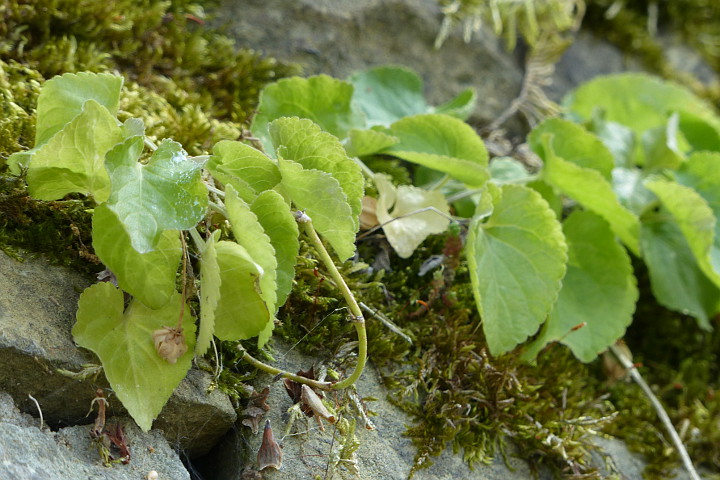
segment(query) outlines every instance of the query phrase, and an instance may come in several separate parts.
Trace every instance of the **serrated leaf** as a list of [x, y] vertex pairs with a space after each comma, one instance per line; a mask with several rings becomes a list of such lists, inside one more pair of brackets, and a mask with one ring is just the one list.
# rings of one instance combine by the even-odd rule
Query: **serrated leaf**
[[345, 148], [349, 156], [360, 157], [367, 156], [375, 154], [392, 146], [398, 143], [399, 139], [380, 130], [376, 129], [363, 130], [353, 129], [349, 133], [349, 140]]
[[265, 232], [268, 236], [274, 249], [277, 262], [277, 307], [283, 306], [292, 288], [292, 284], [295, 274], [295, 266], [299, 249], [299, 231], [298, 226], [288, 205], [280, 194], [271, 189], [260, 194], [251, 205], [251, 209], [256, 215]]
[[28, 169], [27, 179], [30, 194], [35, 198], [43, 200], [56, 200], [75, 192], [93, 196], [98, 203], [104, 202], [110, 196], [110, 180], [104, 164], [106, 153], [115, 145], [123, 140], [122, 131], [113, 115], [103, 106], [92, 100], [88, 100], [83, 106], [83, 110], [58, 133], [36, 152]]
[[207, 166], [213, 176], [226, 185], [232, 185], [245, 201], [251, 202], [258, 193], [272, 188], [279, 183], [281, 179], [276, 163], [261, 152], [252, 147], [239, 142], [223, 140], [213, 146], [213, 152]]
[[162, 233], [154, 250], [146, 253], [139, 253], [132, 247], [130, 238], [116, 215], [104, 203], [95, 209], [93, 216], [93, 246], [98, 257], [115, 275], [121, 288], [131, 294], [150, 308], [162, 308], [176, 291], [175, 277], [182, 254], [179, 232], [175, 230], [168, 230]]
[[716, 238], [717, 220], [713, 211], [703, 197], [693, 189], [678, 183], [662, 179], [657, 179], [645, 182], [646, 187], [658, 196], [660, 200], [676, 221], [692, 252], [699, 267], [707, 277], [720, 287], [720, 239]]
[[[428, 191], [417, 187], [406, 185], [394, 186], [388, 176], [381, 174], [375, 174], [374, 179], [378, 192], [376, 211], [378, 222], [384, 224], [383, 229], [388, 241], [401, 258], [409, 258], [417, 247], [430, 235], [444, 232], [449, 224], [449, 207], [443, 194], [439, 191]], [[427, 211], [420, 213], [415, 212], [428, 207], [434, 207], [437, 211]], [[443, 217], [438, 211], [446, 215]]]
[[258, 110], [251, 127], [252, 134], [262, 141], [265, 151], [274, 156], [274, 149], [268, 131], [268, 124], [277, 118], [297, 116], [310, 119], [323, 129], [339, 138], [345, 138], [350, 128], [363, 128], [365, 121], [362, 113], [354, 110], [351, 104], [353, 86], [349, 83], [324, 75], [305, 78], [295, 77], [283, 79], [264, 88], [260, 95]]
[[303, 169], [302, 165], [290, 160], [279, 159], [279, 164], [282, 177], [282, 185], [298, 209], [305, 210], [312, 220], [315, 228], [330, 244], [342, 261], [354, 255], [355, 249], [355, 238], [357, 219], [353, 217], [353, 213], [346, 196], [338, 181], [330, 173], [309, 169]]
[[716, 131], [720, 131], [720, 120], [714, 113], [712, 107], [684, 88], [645, 74], [630, 73], [599, 77], [582, 85], [565, 98], [563, 102], [570, 111], [585, 121], [590, 120], [597, 110], [602, 110], [606, 120], [620, 123], [630, 128], [638, 135], [649, 129], [664, 125], [669, 115], [675, 112], [686, 112], [706, 122]]
[[368, 128], [377, 125], [388, 126], [399, 119], [416, 114], [427, 113], [431, 107], [425, 102], [423, 82], [420, 76], [409, 69], [393, 66], [382, 66], [354, 73], [349, 79], [354, 87], [352, 100], [358, 104], [366, 116]]
[[617, 242], [606, 221], [597, 215], [586, 211], [575, 211], [563, 222], [563, 230], [568, 246], [568, 259], [567, 268], [559, 295], [540, 334], [528, 347], [524, 358], [534, 358], [538, 351], [550, 342], [557, 341], [568, 346], [576, 357], [584, 362], [589, 362], [624, 335], [626, 328], [630, 325], [638, 296], [638, 291], [629, 255]]
[[551, 139], [552, 147], [555, 155], [582, 168], [597, 170], [605, 180], [610, 180], [614, 164], [614, 158], [612, 154], [605, 146], [600, 139], [579, 125], [559, 118], [552, 118], [544, 121], [533, 129], [528, 138], [528, 142], [535, 153], [542, 152], [543, 139], [547, 136]]
[[700, 327], [707, 331], [713, 330], [709, 319], [720, 312], [720, 290], [700, 269], [678, 225], [665, 214], [644, 220], [641, 229], [641, 243], [644, 261], [648, 268], [653, 294], [660, 304], [666, 307], [695, 317]]
[[204, 216], [207, 206], [207, 191], [202, 182], [201, 173], [203, 165], [188, 157], [179, 144], [170, 140], [163, 140], [146, 165], [138, 162], [143, 149], [143, 139], [139, 137], [132, 137], [111, 150], [106, 157], [106, 165], [112, 181], [112, 193], [107, 203], [109, 208], [118, 216], [131, 240], [132, 245], [139, 253], [145, 253], [154, 249], [163, 231], [167, 229], [183, 230], [194, 227]]
[[394, 123], [387, 132], [398, 138], [400, 142], [380, 152], [443, 172], [471, 186], [481, 186], [489, 179], [488, 166], [488, 154], [482, 140], [470, 126], [456, 118], [440, 114], [425, 114], [404, 118]]
[[211, 343], [215, 327], [215, 313], [220, 297], [221, 277], [215, 247], [220, 235], [220, 230], [216, 230], [207, 239], [201, 253], [200, 272], [200, 320], [195, 351], [196, 355], [201, 356], [207, 351]]
[[235, 242], [225, 241], [220, 241], [215, 244], [216, 258], [221, 279], [220, 294], [214, 316], [215, 324], [214, 334], [221, 340], [232, 341], [252, 338], [261, 333], [272, 319], [265, 302], [260, 293], [259, 283], [263, 272], [261, 268], [250, 256], [244, 248]]
[[176, 293], [162, 309], [152, 310], [134, 300], [123, 313], [124, 298], [123, 293], [111, 284], [104, 282], [92, 286], [85, 290], [80, 298], [76, 324], [73, 328], [73, 336], [79, 345], [96, 353], [102, 362], [105, 375], [114, 392], [142, 430], [147, 431], [177, 386], [185, 376], [190, 367], [193, 355], [195, 324], [189, 307], [185, 307], [182, 323], [188, 351], [173, 364], [160, 357], [156, 351], [153, 340], [153, 331], [177, 324], [181, 309], [181, 295]]
[[281, 118], [270, 123], [269, 130], [272, 141], [281, 157], [287, 160], [292, 160], [302, 165], [305, 170], [311, 169], [318, 170], [331, 174], [339, 183], [351, 208], [355, 231], [359, 230], [359, 218], [362, 208], [364, 179], [359, 165], [349, 158], [344, 149], [337, 138], [323, 131], [310, 120], [295, 118]]
[[236, 242], [244, 248], [253, 260], [262, 270], [258, 285], [261, 296], [265, 302], [270, 316], [274, 317], [276, 312], [277, 292], [277, 284], [276, 280], [277, 270], [277, 260], [275, 254], [275, 250], [257, 217], [248, 204], [238, 196], [232, 186], [227, 186], [225, 200], [225, 206]]
[[489, 183], [487, 195], [492, 195], [493, 211], [485, 223], [473, 220], [466, 243], [466, 253], [475, 298], [490, 351], [494, 355], [505, 353], [534, 333], [545, 319], [556, 299], [559, 292], [567, 258], [567, 248], [559, 223], [547, 204], [537, 192], [526, 187], [514, 185], [507, 185], [499, 188]]
[[621, 205], [610, 184], [599, 170], [591, 168], [584, 168], [562, 158], [555, 153], [553, 146], [553, 135], [547, 132], [534, 147], [544, 162], [541, 178], [561, 192], [578, 202], [587, 209], [600, 215], [608, 222], [615, 233], [635, 255], [639, 255], [639, 219], [631, 212]]

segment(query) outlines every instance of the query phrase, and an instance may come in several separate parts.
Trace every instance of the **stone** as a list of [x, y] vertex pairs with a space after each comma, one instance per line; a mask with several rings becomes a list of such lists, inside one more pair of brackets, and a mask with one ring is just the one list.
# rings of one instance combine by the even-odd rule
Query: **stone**
[[468, 87], [474, 87], [478, 93], [479, 105], [473, 117], [473, 122], [488, 123], [498, 116], [520, 92], [522, 78], [522, 63], [505, 51], [501, 41], [486, 32], [479, 32], [468, 44], [462, 39], [459, 27], [437, 51], [433, 46], [443, 18], [438, 5], [432, 0], [300, 0], [289, 2], [281, 0], [250, 0], [241, 2], [226, 0], [209, 12], [216, 24], [224, 27], [240, 47], [250, 48], [285, 61], [301, 64], [305, 75], [324, 74], [344, 79], [355, 71], [375, 66], [391, 64], [407, 66], [419, 72], [424, 80], [429, 101], [433, 106], [447, 101]]
[[131, 419], [108, 419], [108, 426], [118, 422], [122, 425], [130, 447], [131, 459], [127, 465], [117, 464], [107, 467], [102, 465], [99, 454], [89, 434], [92, 426], [86, 425], [62, 428], [57, 432], [50, 431], [47, 427], [40, 429], [39, 421], [19, 412], [9, 394], [0, 391], [0, 477], [4, 480], [46, 480], [50, 479], [83, 480], [90, 478], [102, 478], [106, 480], [132, 480], [145, 479], [151, 471], [156, 471], [159, 479], [174, 480], [189, 480], [190, 476], [177, 455], [159, 431], [141, 432]]
[[[359, 478], [381, 480], [407, 479], [412, 468], [416, 451], [411, 439], [404, 435], [406, 428], [415, 422], [408, 414], [388, 401], [386, 391], [378, 374], [370, 363], [356, 385], [358, 396], [378, 399], [367, 405], [373, 413], [374, 430], [365, 429], [359, 422], [355, 433], [361, 445], [357, 451], [357, 466]], [[285, 479], [325, 477], [329, 460], [339, 453], [337, 438], [333, 443], [334, 426], [325, 422], [325, 431], [320, 431], [314, 418], [301, 418], [295, 421], [290, 434], [285, 434], [289, 418], [288, 409], [293, 405], [281, 382], [274, 382], [270, 375], [260, 375], [257, 380], [257, 391], [270, 384], [270, 394], [266, 403], [271, 407], [265, 418], [269, 419], [276, 439], [283, 449], [283, 467], [279, 470], [267, 469], [262, 472], [265, 479], [281, 480]], [[198, 460], [197, 467], [205, 477], [220, 480], [239, 480], [253, 477], [242, 477], [246, 468], [256, 468], [255, 461], [262, 439], [262, 427], [256, 435], [239, 420], [236, 428], [232, 430], [209, 455]], [[418, 470], [413, 478], [420, 480], [489, 479], [503, 479], [508, 480], [534, 478], [527, 463], [512, 456], [512, 447], [508, 453], [508, 466], [499, 455], [490, 465], [476, 465], [472, 471], [459, 455], [448, 448], [439, 457], [431, 459], [434, 463], [430, 468]], [[278, 340], [273, 340], [276, 351], [287, 353], [275, 355], [279, 360], [275, 366], [292, 371], [309, 368], [316, 359], [305, 357]], [[337, 466], [337, 479], [350, 472], [347, 468]], [[541, 473], [540, 479], [553, 478]], [[332, 398], [333, 392], [327, 394]]]
[[[98, 386], [108, 388], [105, 379], [72, 380], [56, 371], [62, 369], [77, 372], [87, 363], [100, 363], [90, 352], [82, 351], [73, 343], [71, 332], [80, 292], [94, 281], [69, 268], [51, 265], [42, 258], [25, 258], [22, 263], [0, 252], [0, 366], [0, 389], [9, 393], [22, 411], [37, 415], [37, 408], [29, 394], [37, 400], [47, 423], [55, 427], [88, 423], [87, 413]], [[155, 427], [162, 429], [173, 446], [184, 451], [190, 457], [202, 455], [233, 425], [236, 415], [229, 398], [216, 389], [208, 393], [212, 375], [200, 370], [191, 370], [185, 380], [181, 383], [156, 421]], [[119, 402], [110, 397], [109, 414], [123, 416], [128, 415]]]

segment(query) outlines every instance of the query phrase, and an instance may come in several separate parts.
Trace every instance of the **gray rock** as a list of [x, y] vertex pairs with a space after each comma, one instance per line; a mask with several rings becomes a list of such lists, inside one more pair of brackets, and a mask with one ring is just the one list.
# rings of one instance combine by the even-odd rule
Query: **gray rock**
[[490, 122], [518, 95], [522, 79], [522, 67], [494, 36], [477, 34], [470, 43], [465, 43], [458, 32], [450, 36], [439, 51], [433, 47], [443, 17], [436, 2], [429, 0], [299, 0], [290, 2], [281, 0], [249, 0], [241, 2], [224, 0], [219, 7], [209, 12], [215, 17], [215, 24], [227, 25], [228, 33], [236, 39], [238, 46], [251, 48], [283, 60], [301, 64], [306, 75], [323, 73], [344, 79], [354, 71], [380, 65], [397, 64], [412, 68], [423, 76], [431, 105], [445, 102], [464, 89], [472, 86], [477, 90], [480, 101], [474, 119], [482, 123]]
[[103, 466], [96, 448], [89, 434], [91, 426], [87, 425], [63, 428], [56, 433], [45, 429], [41, 430], [38, 423], [19, 413], [8, 394], [0, 391], [0, 477], [4, 480], [47, 480], [51, 479], [80, 480], [99, 478], [110, 480], [137, 480], [147, 478], [148, 472], [155, 471], [160, 479], [175, 480], [189, 480], [190, 476], [177, 455], [159, 431], [141, 432], [131, 419], [108, 419], [108, 426], [120, 422], [123, 426], [131, 452], [130, 464], [125, 465], [117, 464], [110, 467]]
[[[405, 479], [411, 471], [416, 451], [412, 441], [404, 435], [407, 427], [415, 422], [408, 414], [386, 400], [387, 393], [378, 374], [369, 365], [356, 386], [359, 397], [372, 397], [378, 400], [367, 404], [374, 414], [371, 419], [375, 426], [375, 430], [368, 430], [358, 423], [356, 433], [360, 446], [357, 451], [356, 466], [361, 479], [392, 480]], [[315, 478], [316, 474], [323, 478], [356, 478], [349, 469], [340, 465], [329, 470], [330, 474], [324, 477], [330, 460], [339, 454], [340, 447], [338, 437], [333, 440], [334, 426], [325, 423], [325, 431], [320, 431], [314, 418], [301, 418], [295, 421], [289, 434], [285, 434], [289, 418], [288, 409], [293, 405], [281, 382], [272, 383], [272, 377], [265, 375], [258, 378], [258, 385], [271, 384], [271, 391], [267, 403], [271, 408], [266, 417], [271, 423], [276, 439], [283, 449], [283, 467], [279, 470], [267, 469], [262, 472], [265, 479]], [[255, 435], [238, 421], [238, 427], [229, 433], [214, 451], [202, 461], [200, 467], [206, 477], [218, 480], [241, 480], [245, 468], [257, 468], [255, 460], [262, 441], [262, 431]], [[434, 464], [428, 469], [419, 470], [413, 478], [420, 480], [497, 479], [511, 480], [532, 478], [532, 473], [524, 461], [508, 455], [509, 467], [499, 457], [491, 465], [476, 465], [472, 471], [463, 460], [449, 448], [432, 460]], [[293, 371], [309, 368], [314, 360], [298, 354], [293, 350], [284, 355], [279, 354], [276, 366]], [[275, 341], [278, 352], [286, 352], [288, 347]]]
[[[598, 38], [589, 32], [581, 31], [577, 35], [573, 43], [566, 51], [556, 66], [553, 82], [546, 90], [551, 99], [558, 101], [568, 92], [583, 83], [597, 76], [630, 71], [645, 71], [638, 58], [631, 53], [625, 52], [603, 39]], [[680, 71], [691, 73], [701, 81], [708, 84], [717, 81], [719, 77], [696, 51], [668, 34], [659, 36], [659, 42], [663, 45], [666, 57], [671, 65]]]
[[[37, 408], [27, 395], [32, 395], [39, 403], [47, 423], [58, 426], [88, 423], [87, 413], [98, 386], [107, 387], [104, 378], [98, 379], [99, 385], [91, 380], [77, 381], [56, 372], [58, 368], [79, 372], [85, 363], [99, 361], [88, 352], [82, 352], [75, 346], [71, 334], [79, 293], [93, 281], [69, 268], [50, 265], [45, 260], [28, 258], [21, 263], [0, 252], [0, 366], [0, 389], [9, 393], [22, 411], [37, 415]], [[211, 379], [208, 373], [193, 369], [178, 388], [157, 420], [155, 426], [162, 429], [174, 446], [185, 451], [190, 457], [204, 454], [234, 423], [236, 414], [227, 396], [216, 390], [207, 393]], [[110, 401], [110, 415], [128, 415], [119, 403]]]

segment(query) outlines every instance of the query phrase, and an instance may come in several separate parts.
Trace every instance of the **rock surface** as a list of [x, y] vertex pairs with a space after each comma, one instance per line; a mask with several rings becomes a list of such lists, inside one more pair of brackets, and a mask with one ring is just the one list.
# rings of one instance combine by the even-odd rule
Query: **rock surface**
[[141, 432], [131, 419], [108, 419], [109, 426], [119, 421], [123, 426], [131, 452], [131, 461], [126, 465], [116, 464], [109, 467], [102, 466], [98, 452], [89, 435], [90, 425], [67, 427], [55, 432], [39, 428], [39, 421], [17, 410], [9, 394], [0, 391], [0, 477], [4, 480], [47, 480], [51, 479], [80, 480], [99, 478], [110, 480], [131, 480], [146, 479], [149, 472], [156, 471], [159, 479], [176, 480], [189, 480], [190, 476], [177, 455], [159, 431]]
[[[266, 403], [271, 407], [265, 418], [270, 420], [276, 439], [283, 449], [283, 467], [279, 470], [267, 469], [262, 472], [265, 479], [279, 480], [302, 478], [354, 478], [349, 462], [341, 462], [334, 467], [332, 460], [339, 458], [341, 447], [338, 436], [333, 442], [334, 427], [325, 422], [325, 431], [320, 431], [314, 418], [301, 418], [295, 421], [290, 434], [285, 434], [290, 415], [286, 412], [293, 405], [281, 382], [272, 382], [272, 376], [264, 375], [258, 378], [259, 390], [262, 385], [270, 384], [270, 394]], [[382, 480], [406, 479], [412, 468], [416, 451], [410, 438], [404, 436], [407, 427], [415, 422], [409, 415], [386, 400], [387, 392], [382, 385], [380, 377], [370, 364], [357, 384], [357, 393], [362, 398], [372, 397], [379, 400], [367, 403], [375, 429], [367, 430], [359, 423], [355, 433], [360, 444], [356, 457], [356, 466], [360, 478]], [[230, 432], [219, 446], [207, 457], [200, 460], [200, 467], [205, 477], [220, 480], [242, 480], [245, 467], [256, 468], [256, 456], [261, 444], [262, 432], [255, 434], [238, 422], [238, 427]], [[512, 456], [512, 451], [508, 452], [508, 466], [498, 457], [491, 465], [476, 465], [472, 471], [459, 455], [453, 454], [451, 447], [432, 460], [435, 464], [427, 469], [418, 470], [413, 478], [419, 480], [492, 479], [517, 480], [532, 478], [532, 474], [526, 462]], [[288, 346], [276, 341], [278, 367], [294, 371], [308, 368], [315, 359], [305, 357], [294, 350], [287, 352]], [[540, 479], [553, 478], [541, 474]]]
[[[58, 368], [79, 372], [85, 363], [99, 363], [90, 353], [80, 351], [73, 342], [71, 334], [79, 293], [93, 281], [70, 269], [51, 265], [41, 259], [26, 258], [22, 263], [0, 252], [0, 366], [0, 389], [10, 394], [22, 411], [37, 415], [37, 408], [27, 395], [32, 395], [39, 403], [46, 421], [53, 426], [74, 425], [88, 422], [87, 411], [98, 386], [107, 387], [104, 379], [77, 381], [56, 372]], [[206, 372], [193, 370], [178, 388], [157, 420], [155, 426], [162, 429], [171, 443], [191, 456], [203, 455], [231, 427], [237, 416], [228, 398], [217, 390], [207, 394], [210, 377]], [[127, 415], [118, 402], [110, 400], [110, 415]]]
[[491, 121], [518, 95], [522, 79], [522, 65], [504, 50], [500, 42], [493, 35], [478, 35], [469, 43], [465, 43], [458, 30], [448, 38], [439, 51], [433, 48], [435, 38], [440, 29], [442, 15], [436, 2], [429, 0], [300, 0], [289, 2], [282, 0], [224, 0], [218, 8], [210, 12], [215, 18], [215, 24], [227, 27], [228, 33], [236, 39], [238, 46], [250, 48], [302, 66], [306, 75], [323, 73], [344, 79], [354, 71], [380, 65], [397, 64], [413, 68], [423, 76], [430, 104], [436, 105], [449, 100], [461, 91], [472, 86], [477, 90], [479, 100], [474, 119], [482, 124]]

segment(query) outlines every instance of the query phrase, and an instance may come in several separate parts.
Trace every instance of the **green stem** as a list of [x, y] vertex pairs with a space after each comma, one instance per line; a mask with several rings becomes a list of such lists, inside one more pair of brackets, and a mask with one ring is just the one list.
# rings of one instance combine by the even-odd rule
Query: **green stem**
[[211, 209], [219, 213], [225, 217], [228, 218], [228, 214], [226, 210], [221, 206], [213, 201], [209, 201], [208, 204]]
[[267, 373], [274, 375], [278, 375], [282, 378], [287, 378], [296, 382], [309, 385], [309, 386], [324, 390], [330, 389], [333, 385], [328, 382], [322, 382], [304, 377], [284, 371], [275, 367], [268, 365], [261, 361], [256, 359], [252, 356], [240, 345], [238, 345], [238, 349], [242, 352], [243, 355], [241, 359], [249, 363], [255, 367]]
[[358, 337], [358, 358], [356, 367], [352, 374], [345, 379], [332, 385], [332, 389], [340, 389], [348, 387], [354, 384], [356, 380], [360, 377], [365, 366], [367, 358], [367, 337], [364, 317], [362, 311], [355, 298], [333, 261], [314, 228], [311, 219], [307, 215], [302, 212], [296, 212], [296, 219], [314, 247], [315, 247], [320, 259], [327, 268], [328, 272], [342, 294], [348, 304], [357, 333]]
[[196, 227], [194, 227], [188, 230], [188, 231], [198, 251], [201, 253], [203, 252], [205, 246], [205, 242], [202, 237], [198, 231]]

